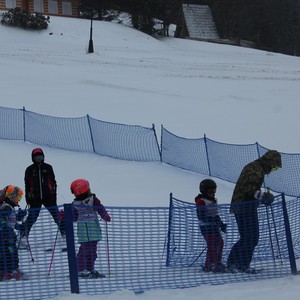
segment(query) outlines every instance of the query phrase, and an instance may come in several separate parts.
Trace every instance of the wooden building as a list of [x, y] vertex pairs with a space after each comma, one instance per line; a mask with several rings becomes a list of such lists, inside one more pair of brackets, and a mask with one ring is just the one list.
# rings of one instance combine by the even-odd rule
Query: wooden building
[[64, 16], [69, 17], [79, 17], [79, 0], [0, 0], [0, 10], [5, 11], [12, 8], [19, 7], [32, 13], [38, 12], [44, 15]]

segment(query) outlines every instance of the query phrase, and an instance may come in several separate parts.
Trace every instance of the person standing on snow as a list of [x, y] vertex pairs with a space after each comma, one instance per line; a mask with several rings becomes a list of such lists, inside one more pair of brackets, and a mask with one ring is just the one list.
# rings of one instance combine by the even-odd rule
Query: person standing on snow
[[28, 237], [33, 224], [37, 221], [42, 205], [44, 205], [50, 213], [55, 222], [59, 228], [62, 238], [62, 250], [66, 251], [65, 240], [65, 230], [64, 222], [60, 222], [57, 204], [57, 186], [53, 169], [51, 165], [44, 162], [45, 157], [42, 148], [34, 148], [31, 155], [33, 164], [28, 167], [25, 172], [25, 192], [26, 202], [29, 208], [27, 219], [21, 226], [20, 231], [21, 236], [20, 249], [28, 248]]
[[13, 279], [18, 280], [25, 279], [23, 273], [19, 269], [19, 262], [18, 249], [16, 244], [17, 242], [17, 236], [14, 229], [18, 229], [19, 224], [16, 222], [22, 220], [26, 213], [26, 211], [20, 209], [17, 215], [14, 208], [19, 205], [19, 202], [23, 196], [23, 192], [21, 188], [11, 185], [9, 185], [0, 191], [0, 280], [8, 280]]
[[74, 219], [77, 223], [77, 229], [78, 241], [81, 245], [77, 254], [77, 264], [79, 275], [79, 277], [86, 278], [102, 278], [106, 276], [93, 269], [97, 258], [97, 243], [102, 239], [100, 226], [98, 218], [98, 214], [106, 222], [110, 222], [111, 218], [102, 204], [95, 194], [91, 193], [89, 182], [84, 179], [77, 179], [71, 183], [70, 189], [75, 198], [73, 202]]
[[207, 272], [215, 272], [217, 273], [226, 271], [226, 266], [222, 262], [222, 257], [224, 242], [220, 232], [220, 230], [225, 233], [226, 233], [227, 224], [223, 223], [218, 213], [217, 199], [215, 197], [217, 187], [216, 182], [210, 179], [206, 179], [201, 181], [199, 187], [201, 193], [195, 199], [196, 206], [197, 210], [197, 216], [199, 220], [200, 230], [206, 242], [207, 246], [207, 251], [206, 260], [204, 265], [203, 270]]
[[274, 201], [274, 197], [271, 193], [260, 191], [264, 180], [264, 176], [282, 167], [281, 158], [280, 153], [275, 150], [268, 150], [263, 156], [252, 162], [251, 162], [244, 167], [237, 181], [233, 194], [231, 203], [230, 212], [234, 213], [240, 235], [240, 239], [231, 249], [227, 262], [227, 270], [233, 273], [240, 272], [244, 272], [249, 274], [253, 274], [257, 273], [255, 269], [250, 268], [250, 265], [255, 248], [257, 246], [259, 239], [259, 226], [257, 210], [259, 204], [271, 205]]

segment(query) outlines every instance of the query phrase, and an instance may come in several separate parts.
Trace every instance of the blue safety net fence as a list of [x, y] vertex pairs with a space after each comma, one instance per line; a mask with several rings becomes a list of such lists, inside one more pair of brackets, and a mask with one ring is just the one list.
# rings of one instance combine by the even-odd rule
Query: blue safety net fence
[[[78, 278], [77, 271], [76, 255], [80, 246], [77, 236], [77, 224], [72, 221], [72, 207], [69, 203], [58, 209], [64, 209], [65, 215], [67, 239], [67, 252], [62, 252], [62, 240], [56, 225], [47, 210], [42, 208], [39, 218], [32, 228], [29, 237], [30, 250], [19, 250], [20, 268], [27, 274], [28, 280], [17, 280], [0, 281], [0, 299], [14, 300], [19, 299], [47, 299], [65, 292], [79, 293], [92, 295], [101, 294], [106, 294], [125, 289], [139, 293], [146, 290], [155, 289], [185, 288], [199, 286], [203, 284], [219, 284], [276, 278], [293, 274], [296, 270], [294, 264], [300, 255], [299, 240], [299, 199], [287, 200], [285, 212], [281, 196], [277, 197], [271, 209], [263, 206], [259, 207], [260, 236], [259, 243], [255, 250], [251, 266], [259, 270], [259, 274], [240, 274], [203, 272], [201, 267], [205, 258], [205, 242], [200, 232], [194, 204], [171, 197], [169, 208], [154, 208], [106, 207], [112, 218], [111, 222], [107, 224], [99, 218], [102, 236], [102, 240], [98, 243], [95, 269], [106, 276], [105, 278], [91, 279]], [[224, 244], [223, 259], [225, 263], [232, 245], [238, 240], [237, 227], [233, 216], [228, 213], [229, 205], [218, 205], [221, 218], [228, 224], [227, 233], [223, 234]], [[289, 245], [289, 236], [287, 228], [291, 231], [292, 241]], [[286, 212], [290, 218], [288, 223], [286, 219]]]
[[[299, 210], [300, 204], [298, 199], [289, 200], [287, 203], [283, 202], [281, 196], [277, 196], [272, 206], [261, 205], [258, 209], [259, 227], [259, 242], [255, 249], [251, 264], [251, 267], [259, 271], [257, 274], [227, 273], [222, 274], [203, 271], [198, 279], [200, 283], [220, 284], [225, 283], [272, 278], [284, 276], [292, 273], [296, 273], [296, 259], [300, 257], [299, 244], [299, 219], [296, 214]], [[207, 251], [207, 245], [201, 233], [197, 216], [195, 204], [176, 199], [171, 196], [170, 205], [169, 241], [167, 249], [167, 265], [175, 269], [187, 269], [191, 272], [200, 272], [205, 263]], [[230, 252], [233, 246], [240, 238], [234, 215], [229, 212], [229, 205], [218, 205], [219, 214], [223, 222], [228, 225], [226, 234], [222, 233], [224, 244], [222, 259], [225, 265]]]
[[[162, 161], [173, 166], [210, 176], [234, 183], [237, 181], [243, 167], [248, 163], [260, 157], [269, 150], [257, 143], [246, 145], [242, 145], [226, 144], [214, 141], [206, 137], [197, 139], [190, 139], [179, 137], [162, 128], [161, 147], [161, 153]], [[290, 196], [300, 196], [300, 174], [299, 170], [300, 162], [300, 154], [291, 154], [281, 153], [282, 163], [283, 167], [265, 177], [264, 185], [274, 191], [280, 193], [284, 193]]]
[[[197, 139], [190, 139], [178, 137], [161, 126], [161, 143], [158, 142], [155, 126], [148, 128], [136, 125], [129, 125], [113, 123], [98, 120], [88, 116], [77, 118], [61, 118], [39, 114], [21, 109], [15, 109], [0, 107], [0, 139], [21, 140], [40, 145], [81, 152], [87, 152], [119, 159], [132, 161], [155, 162], [160, 161], [181, 168], [234, 183], [236, 182], [243, 167], [248, 163], [262, 156], [268, 149], [258, 144], [241, 145], [227, 144], [214, 141], [206, 137]], [[296, 197], [300, 195], [300, 174], [299, 170], [300, 162], [300, 154], [291, 154], [281, 153], [283, 168], [268, 175], [265, 180], [265, 186], [270, 187], [273, 191]]]
[[148, 128], [136, 125], [129, 125], [106, 122], [94, 119], [89, 116], [77, 118], [63, 118], [50, 116], [39, 114], [21, 109], [13, 109], [0, 107], [0, 139], [21, 140], [40, 145], [62, 149], [81, 152], [88, 152], [108, 156], [119, 159], [138, 161], [160, 161], [160, 152], [154, 127]]
[[[296, 262], [300, 255], [299, 199], [295, 198], [284, 201], [279, 195], [271, 207], [259, 206], [260, 238], [255, 250], [251, 266], [262, 271], [257, 274], [224, 274], [201, 272], [205, 257], [205, 242], [200, 232], [194, 203], [183, 201], [171, 197], [170, 208], [135, 208], [113, 207], [108, 208], [113, 221], [107, 225], [101, 220], [102, 238], [98, 245], [96, 269], [105, 274], [105, 279], [78, 279], [77, 274], [76, 256], [79, 246], [76, 234], [76, 226], [71, 217], [66, 220], [68, 227], [67, 234], [68, 252], [61, 252], [61, 239], [56, 226], [47, 210], [43, 208], [38, 220], [33, 227], [29, 238], [30, 250], [19, 250], [20, 267], [28, 276], [28, 280], [16, 281], [17, 280], [0, 281], [0, 299], [46, 299], [67, 291], [89, 294], [107, 294], [124, 288], [137, 292], [158, 288], [181, 288], [198, 286], [205, 283], [218, 284], [279, 277], [293, 274], [297, 271]], [[160, 161], [181, 168], [235, 183], [244, 165], [263, 155], [268, 149], [258, 144], [242, 145], [225, 144], [205, 138], [189, 139], [176, 136], [162, 127], [161, 132], [161, 144], [159, 145], [154, 125], [150, 128], [99, 121], [88, 116], [79, 118], [60, 118], [43, 115], [21, 109], [0, 108], [0, 139], [21, 140], [40, 145], [75, 151], [93, 153], [126, 160], [155, 162]], [[265, 178], [264, 185], [273, 191], [296, 197], [300, 195], [299, 174], [300, 155], [281, 153], [283, 167]], [[227, 234], [223, 234], [224, 243], [223, 258], [225, 262], [232, 247], [239, 238], [236, 222], [227, 205], [219, 205], [219, 212], [224, 222], [228, 224]], [[54, 251], [45, 251], [46, 248], [55, 248]]]

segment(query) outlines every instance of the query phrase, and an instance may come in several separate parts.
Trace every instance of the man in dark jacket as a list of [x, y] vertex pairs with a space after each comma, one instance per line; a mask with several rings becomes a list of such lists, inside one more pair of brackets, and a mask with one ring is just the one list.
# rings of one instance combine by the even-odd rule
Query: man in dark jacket
[[42, 148], [34, 148], [31, 155], [33, 164], [28, 167], [25, 172], [25, 194], [26, 202], [29, 208], [28, 216], [25, 222], [21, 226], [20, 231], [22, 239], [21, 242], [21, 246], [25, 246], [28, 245], [28, 237], [33, 224], [37, 221], [42, 205], [44, 205], [52, 216], [55, 222], [59, 227], [62, 236], [64, 237], [65, 233], [63, 223], [59, 221], [59, 213], [57, 205], [57, 194], [56, 192], [57, 186], [52, 166], [44, 162], [45, 157]]
[[281, 158], [280, 153], [275, 150], [269, 150], [260, 158], [246, 165], [243, 169], [238, 179], [233, 193], [230, 210], [235, 216], [240, 236], [239, 240], [232, 248], [227, 261], [227, 270], [233, 272], [244, 272], [252, 274], [257, 272], [253, 269], [249, 267], [253, 256], [254, 250], [258, 243], [259, 239], [259, 228], [257, 208], [260, 204], [271, 205], [274, 200], [274, 196], [268, 192], [262, 192], [260, 190], [264, 180], [264, 176], [282, 167]]

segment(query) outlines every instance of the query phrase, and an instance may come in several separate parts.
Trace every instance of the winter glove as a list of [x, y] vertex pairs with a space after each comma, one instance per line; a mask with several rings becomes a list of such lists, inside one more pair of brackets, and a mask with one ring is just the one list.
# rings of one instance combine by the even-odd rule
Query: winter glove
[[59, 211], [59, 222], [65, 221], [64, 220], [64, 210], [62, 209], [60, 210]]
[[274, 201], [274, 197], [272, 193], [268, 192], [265, 192], [263, 195], [262, 200], [261, 198], [261, 203], [267, 206], [271, 205]]
[[103, 213], [101, 216], [104, 221], [106, 222], [110, 222], [111, 220], [111, 218], [108, 213]]
[[17, 221], [22, 221], [25, 217], [27, 214], [27, 210], [25, 209], [23, 210], [20, 208], [17, 213], [16, 218]]
[[55, 193], [50, 193], [49, 198], [49, 199], [55, 206], [57, 199], [57, 194]]
[[30, 193], [27, 193], [25, 199], [26, 197], [26, 203], [29, 205], [31, 205], [33, 200], [35, 199], [33, 198], [35, 198], [33, 193], [32, 192], [28, 192]]
[[111, 218], [106, 210], [102, 204], [100, 204], [98, 211], [98, 212], [103, 220], [106, 222], [110, 222], [111, 220]]
[[228, 232], [227, 231], [227, 224], [223, 223], [220, 225], [220, 230], [224, 233]]

